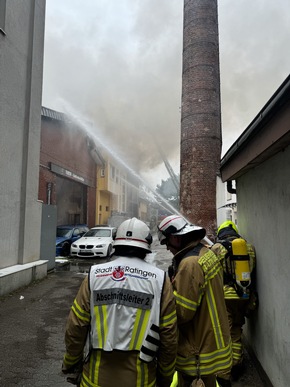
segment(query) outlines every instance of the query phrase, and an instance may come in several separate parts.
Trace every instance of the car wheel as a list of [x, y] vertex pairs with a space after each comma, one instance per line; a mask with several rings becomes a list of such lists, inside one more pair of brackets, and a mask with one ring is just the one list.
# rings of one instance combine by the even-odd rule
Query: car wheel
[[62, 251], [63, 249], [63, 256], [67, 257], [68, 256], [70, 255], [70, 247], [69, 243], [65, 243], [63, 246]]
[[112, 247], [110, 244], [108, 247], [107, 253], [107, 257], [110, 257], [112, 253]]

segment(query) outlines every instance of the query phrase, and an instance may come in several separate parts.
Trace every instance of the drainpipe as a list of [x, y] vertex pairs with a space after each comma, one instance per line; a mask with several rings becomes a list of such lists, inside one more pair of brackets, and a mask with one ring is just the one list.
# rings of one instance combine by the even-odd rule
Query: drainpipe
[[50, 182], [48, 183], [47, 184], [47, 204], [50, 205], [51, 205], [51, 199], [52, 187], [52, 183]]
[[232, 194], [236, 194], [236, 190], [237, 189], [233, 188], [233, 182], [234, 181], [230, 180], [228, 181], [227, 182], [227, 189], [228, 193]]

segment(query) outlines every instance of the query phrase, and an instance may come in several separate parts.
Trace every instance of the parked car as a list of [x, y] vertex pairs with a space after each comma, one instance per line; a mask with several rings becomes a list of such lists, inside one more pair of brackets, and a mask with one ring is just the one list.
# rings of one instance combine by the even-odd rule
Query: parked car
[[72, 243], [83, 236], [89, 229], [87, 225], [81, 224], [79, 225], [63, 225], [57, 226], [56, 235], [56, 256], [69, 256], [70, 252], [70, 248]]
[[113, 246], [114, 240], [116, 236], [117, 228], [113, 227], [103, 226], [101, 227], [94, 227], [89, 230], [84, 236], [75, 242], [72, 243], [71, 248], [71, 257], [108, 257], [112, 254], [113, 250]]

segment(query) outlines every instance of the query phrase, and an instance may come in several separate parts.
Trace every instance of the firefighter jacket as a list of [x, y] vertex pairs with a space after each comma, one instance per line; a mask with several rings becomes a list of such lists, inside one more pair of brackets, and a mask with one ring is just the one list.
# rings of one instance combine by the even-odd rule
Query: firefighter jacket
[[230, 242], [240, 236], [226, 236], [222, 241], [214, 244], [211, 249], [216, 255], [222, 266], [224, 275], [224, 294], [231, 331], [233, 355], [233, 366], [235, 366], [242, 363], [243, 359], [242, 331], [242, 327], [245, 323], [245, 317], [250, 317], [251, 313], [258, 307], [258, 296], [255, 290], [255, 284], [254, 271], [256, 263], [255, 247], [247, 242], [247, 249], [249, 257], [249, 267], [251, 274], [251, 284], [247, 291], [249, 291], [249, 299], [243, 297], [243, 289], [235, 282], [234, 266], [232, 261], [231, 263], [231, 246], [228, 246]]
[[173, 261], [173, 265], [175, 269], [175, 275], [172, 283], [176, 302], [177, 317], [179, 332], [178, 352], [176, 364], [176, 370], [193, 377], [200, 375], [211, 375], [221, 373], [230, 369], [232, 362], [232, 351], [229, 326], [223, 292], [223, 287], [222, 268], [215, 254], [203, 245], [195, 242], [189, 245], [174, 256]]
[[177, 343], [177, 327], [175, 305], [174, 299], [170, 283], [164, 272], [138, 258], [119, 257], [107, 263], [93, 266], [88, 277], [82, 284], [70, 311], [65, 334], [66, 352], [63, 363], [63, 370], [71, 368], [82, 359], [87, 336], [89, 344], [89, 356], [83, 367], [81, 387], [110, 387], [116, 383], [121, 386], [136, 387], [155, 386], [157, 381], [159, 386], [169, 387], [174, 373]]
[[[224, 274], [224, 296], [226, 300], [239, 299], [241, 298], [242, 294], [238, 294], [239, 290], [238, 286], [235, 282], [234, 277], [234, 273], [232, 273], [233, 268], [232, 267], [230, 254], [228, 250], [222, 243], [218, 242], [213, 245], [211, 249], [216, 255], [218, 259], [222, 265]], [[256, 258], [255, 249], [253, 245], [247, 242], [247, 247], [249, 258], [249, 263], [251, 275], [252, 285], [249, 290], [253, 290], [255, 281], [254, 276], [254, 271], [256, 264]], [[230, 242], [238, 237], [228, 237], [225, 241]]]

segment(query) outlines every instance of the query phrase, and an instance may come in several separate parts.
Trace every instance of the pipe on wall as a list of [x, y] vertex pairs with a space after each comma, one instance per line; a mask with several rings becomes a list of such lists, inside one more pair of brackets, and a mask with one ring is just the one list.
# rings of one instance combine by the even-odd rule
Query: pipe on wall
[[227, 180], [227, 189], [228, 193], [232, 194], [236, 194], [236, 190], [237, 189], [233, 188], [233, 180], [229, 180], [228, 182]]

